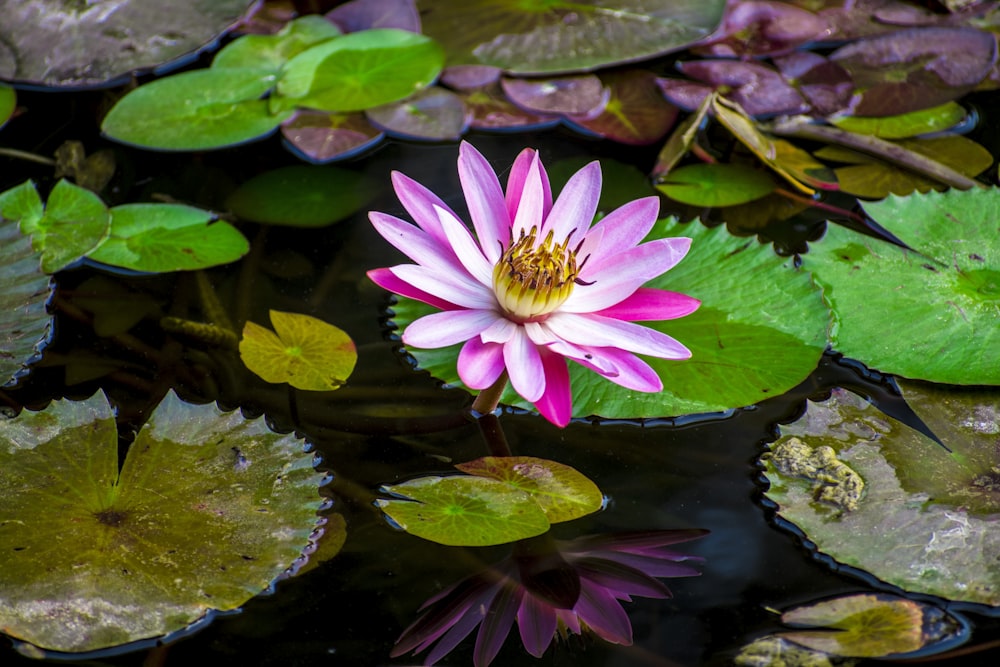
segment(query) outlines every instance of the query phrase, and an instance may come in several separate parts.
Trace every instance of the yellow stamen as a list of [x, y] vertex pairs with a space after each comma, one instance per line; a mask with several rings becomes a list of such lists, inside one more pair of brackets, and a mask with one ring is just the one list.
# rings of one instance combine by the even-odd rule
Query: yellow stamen
[[533, 227], [527, 235], [522, 231], [520, 237], [510, 245], [494, 268], [493, 277], [494, 289], [499, 304], [513, 320], [520, 322], [536, 321], [555, 311], [571, 295], [579, 270], [576, 259], [577, 248], [569, 249], [569, 241], [572, 233], [559, 243], [555, 245], [551, 230], [542, 242], [537, 242], [537, 228]]

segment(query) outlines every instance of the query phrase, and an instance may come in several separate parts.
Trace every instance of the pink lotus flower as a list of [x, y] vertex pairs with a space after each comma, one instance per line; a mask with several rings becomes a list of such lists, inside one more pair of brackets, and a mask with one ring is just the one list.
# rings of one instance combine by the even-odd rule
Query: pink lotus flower
[[640, 244], [658, 217], [658, 197], [647, 197], [623, 205], [592, 226], [601, 188], [600, 165], [593, 161], [571, 177], [553, 204], [547, 174], [535, 150], [525, 149], [513, 163], [505, 192], [493, 170], [477, 150], [463, 141], [458, 162], [459, 175], [477, 240], [441, 199], [411, 179], [395, 171], [392, 178], [396, 194], [417, 225], [380, 212], [370, 212], [370, 221], [381, 235], [416, 263], [369, 271], [368, 276], [381, 287], [442, 309], [412, 322], [401, 336], [407, 346], [432, 349], [464, 342], [458, 360], [458, 374], [465, 385], [478, 391], [492, 386], [507, 372], [514, 390], [551, 422], [563, 427], [571, 417], [571, 392], [566, 359], [570, 359], [629, 389], [646, 392], [662, 391], [662, 380], [638, 354], [668, 359], [689, 359], [691, 351], [671, 337], [633, 321], [674, 319], [695, 311], [701, 302], [679, 293], [641, 287], [679, 262], [690, 248], [690, 238], [666, 238]]
[[422, 605], [422, 615], [402, 633], [390, 655], [394, 658], [411, 651], [416, 655], [432, 647], [424, 662], [430, 666], [445, 656], [479, 625], [474, 653], [474, 667], [487, 667], [498, 653], [516, 620], [523, 646], [531, 655], [541, 658], [556, 635], [581, 634], [588, 631], [611, 643], [626, 645], [632, 644], [632, 626], [619, 601], [631, 601], [631, 597], [670, 598], [672, 593], [657, 577], [695, 577], [701, 573], [685, 561], [699, 562], [703, 559], [674, 551], [666, 547], [703, 536], [709, 531], [696, 529], [594, 535], [564, 542], [551, 540], [548, 534], [516, 543], [513, 557], [452, 585]]

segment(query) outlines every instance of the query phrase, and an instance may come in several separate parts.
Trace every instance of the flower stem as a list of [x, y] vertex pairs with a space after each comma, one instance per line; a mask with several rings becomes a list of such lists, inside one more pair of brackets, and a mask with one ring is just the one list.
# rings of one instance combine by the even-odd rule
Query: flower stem
[[501, 395], [506, 387], [508, 380], [508, 375], [505, 369], [493, 385], [481, 391], [476, 397], [471, 407], [473, 415], [477, 419], [485, 415], [492, 414], [498, 407]]
[[486, 414], [480, 416], [477, 420], [480, 430], [491, 456], [498, 457], [509, 457], [513, 455], [498, 417], [494, 414]]

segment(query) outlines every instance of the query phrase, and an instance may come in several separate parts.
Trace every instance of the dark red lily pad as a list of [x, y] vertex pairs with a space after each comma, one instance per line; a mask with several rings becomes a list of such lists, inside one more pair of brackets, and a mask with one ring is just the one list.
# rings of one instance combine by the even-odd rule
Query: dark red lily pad
[[480, 89], [457, 93], [462, 99], [471, 116], [469, 123], [470, 128], [485, 130], [540, 129], [558, 125], [561, 121], [561, 116], [534, 113], [520, 108], [508, 100], [501, 88], [498, 81], [491, 85]]
[[848, 72], [862, 93], [862, 97], [854, 112], [864, 116], [896, 115], [936, 106], [961, 97], [988, 76], [997, 58], [996, 40], [990, 33], [970, 28], [935, 28], [904, 29], [884, 36], [862, 40], [846, 45], [829, 56]]
[[719, 32], [720, 36], [706, 45], [697, 47], [694, 51], [703, 55], [721, 57], [734, 57], [776, 55], [787, 53], [808, 42], [825, 39], [832, 30], [824, 18], [814, 13], [787, 3], [762, 0], [751, 0], [730, 4]]
[[840, 42], [892, 33], [898, 31], [900, 25], [914, 26], [944, 20], [944, 16], [935, 14], [929, 10], [903, 0], [855, 0], [851, 2], [842, 2], [818, 11], [817, 14], [827, 21], [832, 29], [831, 39]]
[[570, 119], [573, 125], [577, 125], [597, 135], [617, 142], [634, 145], [648, 145], [664, 137], [675, 121], [678, 114], [678, 108], [665, 100], [656, 83], [657, 77], [651, 72], [640, 70], [623, 70], [602, 75], [601, 80], [610, 91], [610, 98], [601, 114], [592, 118]]
[[365, 114], [370, 122], [388, 133], [413, 139], [438, 140], [457, 140], [463, 135], [468, 125], [470, 115], [465, 107], [461, 98], [453, 92], [437, 87], [431, 87], [421, 91], [403, 101], [389, 104], [367, 110]]
[[798, 51], [772, 60], [784, 78], [799, 91], [812, 107], [811, 114], [818, 116], [828, 116], [837, 113], [849, 112], [855, 101], [855, 85], [849, 74], [838, 64], [814, 52]]
[[443, 70], [440, 79], [441, 83], [453, 89], [463, 91], [486, 87], [498, 82], [502, 71], [496, 67], [481, 65], [458, 65], [447, 67]]
[[501, 85], [504, 92], [512, 102], [527, 110], [540, 113], [594, 117], [600, 113], [609, 99], [610, 93], [598, 76], [591, 74], [581, 74], [544, 79], [525, 79], [505, 77], [501, 78]]
[[282, 125], [281, 132], [289, 148], [298, 155], [309, 162], [321, 164], [351, 157], [373, 146], [382, 140], [383, 133], [372, 126], [361, 112], [347, 113], [327, 113], [312, 111], [300, 111], [297, 115]]
[[384, 28], [393, 28], [417, 33], [421, 32], [420, 18], [413, 0], [352, 0], [335, 8], [326, 14], [326, 18], [332, 21], [346, 33], [369, 29]]
[[658, 82], [665, 97], [682, 108], [696, 109], [710, 92], [717, 90], [728, 99], [737, 102], [750, 116], [763, 116], [804, 113], [810, 108], [805, 99], [774, 70], [759, 63], [728, 60], [699, 60], [683, 62], [677, 65], [681, 72], [702, 83], [693, 85], [688, 82], [677, 83], [676, 79], [659, 79]]

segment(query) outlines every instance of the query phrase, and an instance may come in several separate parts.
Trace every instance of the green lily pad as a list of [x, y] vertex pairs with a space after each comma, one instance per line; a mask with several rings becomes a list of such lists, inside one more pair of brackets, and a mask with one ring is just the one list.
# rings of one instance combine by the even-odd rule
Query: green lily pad
[[490, 456], [455, 465], [460, 470], [468, 474], [497, 480], [505, 483], [532, 496], [542, 509], [550, 523], [564, 522], [590, 514], [602, 508], [605, 499], [599, 488], [588, 478], [572, 467], [556, 462], [534, 457], [520, 456], [497, 457]]
[[0, 85], [0, 128], [10, 119], [16, 109], [16, 91], [9, 86], [4, 85]]
[[[46, 309], [46, 303], [53, 290], [49, 277], [40, 267], [41, 254], [33, 249], [30, 238], [21, 234], [16, 220], [4, 219], [0, 221], [0, 342], [0, 384], [7, 384], [14, 379], [47, 336], [52, 321]], [[0, 202], [0, 211], [6, 210]]]
[[354, 343], [344, 331], [321, 320], [306, 315], [270, 310], [270, 317], [274, 332], [248, 321], [245, 325], [239, 347], [241, 359], [252, 372], [268, 382], [277, 383], [285, 382], [299, 389], [313, 391], [332, 391], [344, 385], [356, 365], [357, 355]]
[[210, 609], [234, 610], [262, 591], [296, 562], [310, 545], [322, 500], [317, 490], [323, 479], [295, 436], [274, 434], [260, 421], [247, 421], [238, 412], [222, 413], [214, 405], [187, 405], [170, 393], [136, 436], [119, 473], [118, 466], [118, 435], [112, 411], [104, 397], [97, 394], [84, 402], [54, 401], [47, 410], [0, 422], [0, 542], [0, 627], [7, 634], [47, 649], [74, 652], [95, 650], [174, 632], [203, 617]]
[[847, 131], [889, 139], [899, 139], [948, 130], [966, 119], [966, 110], [954, 100], [935, 107], [893, 116], [875, 117], [849, 116], [838, 116], [831, 119], [832, 124]]
[[400, 499], [378, 499], [376, 505], [405, 531], [428, 540], [451, 546], [486, 546], [506, 543], [542, 534], [549, 529], [550, 523], [540, 505], [527, 493], [498, 480], [481, 477], [460, 475], [443, 477], [431, 476], [418, 478], [401, 484], [382, 487], [383, 491], [400, 497]]
[[902, 384], [903, 397], [952, 452], [922, 434], [883, 415], [862, 398], [839, 389], [826, 402], [810, 403], [804, 416], [794, 423], [781, 427], [781, 436], [764, 458], [766, 476], [770, 485], [767, 496], [778, 505], [778, 515], [798, 527], [820, 552], [903, 589], [966, 602], [1000, 605], [1000, 574], [995, 565], [1000, 539], [995, 528], [1000, 512], [998, 471], [1000, 464], [995, 445], [1000, 428], [1000, 392], [910, 383]]
[[308, 49], [291, 59], [283, 68], [277, 87], [277, 95], [271, 101], [274, 110], [304, 107], [329, 112], [362, 110], [403, 99], [433, 82], [443, 66], [444, 57], [440, 46], [426, 36], [395, 29], [375, 29], [354, 33], [327, 41]]
[[361, 172], [334, 167], [295, 165], [262, 173], [245, 182], [228, 197], [225, 205], [241, 219], [270, 224], [300, 227], [319, 227], [328, 225], [348, 217], [366, 205], [375, 192]]
[[110, 214], [108, 209], [97, 195], [87, 190], [61, 179], [52, 189], [45, 206], [43, 215], [35, 221], [34, 214], [35, 209], [33, 200], [27, 194], [29, 216], [21, 219], [21, 232], [32, 236], [32, 245], [42, 253], [41, 268], [48, 273], [54, 273], [93, 250], [107, 238], [110, 225]]
[[632, 0], [626, 4], [601, 0], [547, 0], [543, 3], [513, 0], [418, 0], [423, 32], [442, 43], [448, 55], [448, 64], [483, 64], [497, 66], [516, 74], [547, 74], [587, 70], [649, 58], [681, 49], [709, 34], [720, 21], [726, 3], [722, 0]]
[[[646, 286], [681, 292], [703, 301], [698, 311], [680, 319], [642, 324], [671, 335], [690, 349], [693, 357], [685, 361], [646, 359], [663, 380], [664, 390], [658, 394], [629, 391], [574, 363], [569, 363], [574, 416], [596, 415], [611, 418], [650, 418], [714, 412], [750, 405], [785, 392], [800, 383], [814, 369], [826, 347], [830, 315], [808, 273], [793, 268], [789, 259], [777, 257], [770, 247], [728, 235], [723, 228], [709, 229], [697, 223], [678, 225], [669, 220], [659, 222], [648, 239], [684, 235], [694, 240], [684, 261]], [[450, 385], [461, 386], [456, 367], [459, 345], [433, 350], [408, 349], [421, 367]], [[393, 307], [395, 323], [401, 328], [434, 308], [402, 297]], [[506, 403], [532, 409], [509, 388], [502, 400]]]
[[843, 596], [794, 608], [783, 613], [781, 619], [783, 623], [794, 626], [817, 627], [822, 629], [782, 632], [778, 636], [809, 648], [840, 656], [878, 658], [920, 651], [933, 644], [967, 635], [967, 629], [965, 624], [932, 605], [884, 593], [844, 595]]
[[[831, 225], [824, 238], [810, 247], [802, 266], [813, 273], [834, 313], [836, 323], [831, 339], [835, 349], [884, 372], [912, 378], [954, 384], [1000, 384], [1000, 327], [996, 327], [1000, 296], [1000, 249], [995, 242], [1000, 228], [1000, 188], [895, 197], [865, 205], [866, 211], [881, 225], [920, 254]], [[905, 345], [898, 338], [884, 335], [888, 330], [905, 334]]]
[[767, 173], [749, 166], [734, 164], [714, 163], [716, 164], [694, 164], [674, 169], [660, 179], [655, 187], [675, 201], [697, 206], [716, 207], [737, 205], [760, 199], [775, 190], [775, 183]]
[[104, 119], [101, 129], [110, 139], [146, 148], [181, 151], [214, 149], [250, 141], [268, 134], [293, 115], [293, 110], [272, 112], [268, 109], [268, 100], [260, 99], [277, 83], [277, 76], [268, 66], [251, 68], [225, 68], [194, 70], [156, 80], [135, 89], [117, 102]]
[[99, 246], [87, 254], [90, 259], [109, 265], [147, 272], [165, 272], [201, 269], [236, 261], [250, 250], [248, 241], [236, 228], [224, 221], [217, 221], [212, 213], [189, 206], [173, 204], [130, 204], [111, 208], [110, 234]]
[[232, 41], [216, 54], [212, 62], [212, 68], [256, 68], [267, 67], [277, 74], [288, 60], [314, 45], [341, 35], [339, 28], [330, 21], [318, 15], [307, 15], [289, 22], [275, 35], [260, 35], [252, 34], [244, 35]]
[[22, 233], [29, 235], [36, 229], [39, 221], [44, 214], [44, 205], [33, 182], [29, 180], [19, 185], [0, 193], [0, 217], [6, 220], [19, 222]]

